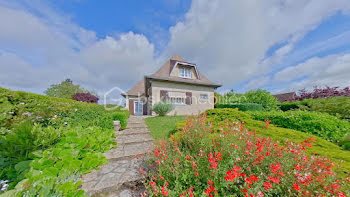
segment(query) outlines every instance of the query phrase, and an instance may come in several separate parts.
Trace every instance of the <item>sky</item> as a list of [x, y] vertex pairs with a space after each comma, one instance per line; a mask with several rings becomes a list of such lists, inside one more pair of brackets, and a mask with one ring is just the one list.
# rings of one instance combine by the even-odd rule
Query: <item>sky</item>
[[178, 54], [188, 62], [195, 63], [200, 71], [213, 81], [224, 85], [217, 90], [223, 92], [233, 89], [237, 92], [244, 92], [255, 89], [265, 89], [274, 93], [297, 91], [304, 88], [309, 89], [315, 86], [350, 86], [350, 2], [346, 0], [271, 0], [267, 1], [255, 0], [130, 0], [0, 0], [0, 86], [12, 89], [32, 92], [41, 94], [52, 84], [58, 83], [67, 78], [87, 89], [94, 91], [101, 96], [113, 88], [117, 87], [125, 92], [145, 75], [152, 74], [174, 54]]

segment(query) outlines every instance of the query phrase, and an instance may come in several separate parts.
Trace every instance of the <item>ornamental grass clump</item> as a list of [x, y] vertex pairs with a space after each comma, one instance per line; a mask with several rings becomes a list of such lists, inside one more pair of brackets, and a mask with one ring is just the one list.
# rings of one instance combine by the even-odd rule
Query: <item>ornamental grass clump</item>
[[[147, 190], [143, 195], [156, 196], [345, 196], [350, 194], [349, 186], [350, 178], [338, 178], [334, 171], [337, 165], [325, 157], [307, 155], [305, 150], [312, 146], [314, 138], [306, 139], [301, 143], [287, 142], [283, 145], [268, 138], [258, 137], [255, 131], [246, 129], [244, 123], [227, 121], [218, 127], [214, 127], [207, 119], [205, 114], [199, 117], [188, 117], [186, 122], [181, 131], [172, 136], [169, 141], [160, 142], [153, 151], [153, 161], [151, 166], [152, 170], [147, 173], [145, 184]], [[145, 174], [144, 170], [140, 169], [141, 173]]]
[[174, 109], [174, 108], [173, 104], [166, 102], [159, 102], [154, 105], [152, 110], [159, 116], [164, 116]]

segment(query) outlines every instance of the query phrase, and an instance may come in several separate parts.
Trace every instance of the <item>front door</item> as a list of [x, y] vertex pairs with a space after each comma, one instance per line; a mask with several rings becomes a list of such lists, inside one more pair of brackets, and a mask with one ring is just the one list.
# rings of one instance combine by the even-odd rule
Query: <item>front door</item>
[[134, 114], [137, 115], [143, 115], [143, 102], [141, 101], [134, 101]]

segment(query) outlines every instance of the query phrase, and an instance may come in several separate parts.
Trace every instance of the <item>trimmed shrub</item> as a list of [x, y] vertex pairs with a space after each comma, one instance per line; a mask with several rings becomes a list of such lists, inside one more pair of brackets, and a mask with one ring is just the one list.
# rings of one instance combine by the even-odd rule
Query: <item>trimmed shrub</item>
[[295, 110], [299, 109], [299, 104], [296, 102], [286, 102], [278, 104], [278, 107], [281, 109], [279, 110], [286, 111]]
[[204, 116], [188, 118], [184, 129], [174, 135], [170, 141], [161, 142], [153, 151], [153, 156], [152, 160], [155, 165], [148, 174], [141, 168], [141, 174], [147, 174], [145, 185], [148, 196], [299, 196], [304, 195], [315, 196], [319, 195], [330, 196], [344, 196], [349, 194], [349, 185], [344, 178], [337, 179], [335, 172], [336, 164], [326, 158], [318, 156], [310, 156], [304, 151], [313, 145], [315, 138], [307, 138], [301, 143], [288, 143], [284, 145], [265, 137], [259, 137], [255, 135], [264, 129], [258, 128], [256, 132], [246, 129], [244, 124], [237, 122], [227, 122], [219, 126], [217, 133], [212, 131], [212, 122], [208, 121]]
[[77, 93], [73, 95], [72, 98], [74, 100], [83, 102], [92, 103], [98, 103], [99, 98], [97, 96], [93, 95], [90, 93]]
[[261, 104], [251, 103], [235, 103], [233, 104], [217, 104], [216, 103], [215, 108], [236, 108], [242, 111], [263, 111], [264, 109], [262, 105]]
[[350, 132], [350, 122], [342, 120], [334, 116], [324, 113], [315, 112], [299, 111], [289, 111], [285, 112], [279, 111], [271, 111], [269, 112], [249, 112], [253, 119], [258, 120], [270, 120], [272, 124], [282, 127], [287, 128], [298, 130], [318, 136], [324, 139], [335, 143], [339, 143], [340, 141], [347, 132]]
[[168, 113], [174, 109], [174, 108], [173, 104], [164, 102], [159, 102], [154, 105], [152, 110], [159, 116], [164, 116]]

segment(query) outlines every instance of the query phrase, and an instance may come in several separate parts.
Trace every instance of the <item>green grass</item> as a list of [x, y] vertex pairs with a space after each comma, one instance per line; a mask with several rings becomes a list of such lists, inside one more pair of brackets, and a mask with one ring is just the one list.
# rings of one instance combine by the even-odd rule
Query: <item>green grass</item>
[[154, 139], [165, 139], [169, 137], [169, 134], [173, 132], [176, 128], [176, 123], [179, 121], [185, 120], [185, 116], [156, 116], [158, 117], [154, 117], [146, 118], [145, 120], [147, 125], [150, 130], [151, 134]]

